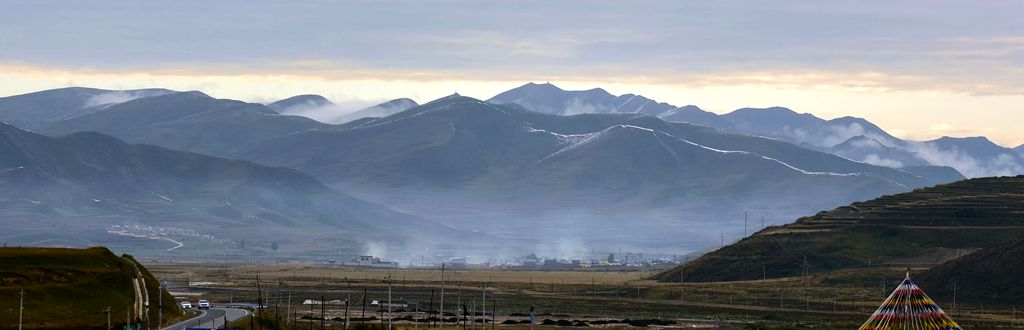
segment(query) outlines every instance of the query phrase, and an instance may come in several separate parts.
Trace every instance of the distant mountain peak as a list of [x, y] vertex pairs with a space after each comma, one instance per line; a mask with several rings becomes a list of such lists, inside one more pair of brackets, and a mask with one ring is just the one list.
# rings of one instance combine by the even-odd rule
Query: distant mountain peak
[[846, 145], [853, 145], [861, 147], [866, 147], [876, 149], [880, 149], [886, 147], [886, 146], [877, 140], [873, 138], [862, 135], [859, 135], [852, 137], [837, 146]]
[[439, 98], [429, 102], [428, 102], [424, 104], [428, 104], [440, 101], [453, 100], [465, 98], [470, 98], [472, 97], [467, 97], [462, 95], [457, 92], [453, 93]]
[[189, 91], [181, 92], [182, 94], [199, 97], [212, 97], [207, 94], [203, 92], [196, 90], [193, 90]]
[[523, 88], [536, 90], [559, 91], [566, 91], [561, 88], [555, 85], [550, 83], [551, 82], [539, 83], [530, 82], [519, 87], [519, 88]]
[[841, 122], [862, 122], [867, 121], [866, 119], [858, 117], [850, 116], [843, 116], [833, 119], [832, 120], [832, 121]]
[[588, 113], [642, 113], [650, 115], [656, 115], [675, 106], [658, 102], [636, 94], [627, 94], [616, 96], [601, 88], [567, 91], [549, 83], [539, 84], [531, 82], [516, 88], [501, 93], [491, 98], [487, 102], [504, 105], [516, 104], [530, 111], [560, 115], [568, 115]]
[[967, 142], [986, 143], [994, 143], [985, 136], [979, 136], [959, 137], [947, 136], [943, 136], [935, 140], [938, 141], [963, 141]]
[[418, 104], [417, 102], [409, 98], [397, 98], [377, 105], [387, 104], [398, 103], [405, 103]]
[[436, 104], [444, 102], [465, 101], [470, 101], [483, 102], [481, 100], [456, 93], [445, 96], [423, 104], [423, 105], [427, 105]]
[[789, 108], [780, 106], [773, 106], [769, 107], [758, 108], [752, 107], [748, 107], [735, 110], [733, 113], [750, 113], [773, 114], [798, 115], [811, 115], [806, 113], [799, 113]]
[[[585, 92], [597, 93], [601, 93], [611, 95], [611, 94], [604, 89], [599, 87], [595, 87], [584, 91]], [[632, 94], [631, 94], [629, 95], [636, 96]]]
[[177, 92], [171, 90], [154, 88], [126, 90], [111, 90], [82, 87], [68, 87], [5, 97], [0, 97], [0, 119], [19, 127], [30, 129], [36, 129], [49, 123], [60, 120], [102, 110], [111, 106], [139, 99]]
[[385, 117], [419, 106], [419, 104], [413, 100], [408, 98], [398, 98], [371, 106], [354, 112], [344, 114], [326, 121], [330, 123], [340, 124], [347, 123], [360, 119], [372, 117]]
[[320, 107], [334, 104], [329, 100], [321, 95], [309, 94], [303, 94], [294, 96], [267, 104], [268, 107], [279, 112], [287, 110], [296, 107]]

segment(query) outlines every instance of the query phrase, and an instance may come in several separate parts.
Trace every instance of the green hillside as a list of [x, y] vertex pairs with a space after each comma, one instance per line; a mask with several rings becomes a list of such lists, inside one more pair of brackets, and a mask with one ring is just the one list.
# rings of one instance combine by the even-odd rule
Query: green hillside
[[951, 297], [953, 293], [953, 285], [957, 288], [956, 296], [962, 301], [985, 301], [1020, 302], [1024, 297], [1024, 289], [1021, 285], [1021, 277], [1024, 272], [1024, 237], [1012, 242], [990, 247], [950, 261], [933, 268], [915, 277], [918, 284], [930, 287], [929, 293], [936, 297]]
[[[110, 317], [114, 327], [122, 327], [129, 316], [133, 322], [138, 318], [144, 324], [149, 320], [156, 326], [159, 285], [157, 280], [130, 256], [118, 257], [106, 248], [98, 247], [83, 249], [51, 248], [21, 248], [5, 247], [0, 249], [0, 328], [17, 328], [18, 319], [19, 291], [24, 289], [24, 328], [72, 328], [105, 327], [107, 320], [105, 309], [110, 308]], [[128, 314], [130, 310], [138, 310], [134, 282], [140, 272], [149, 301], [148, 315]], [[184, 312], [175, 305], [173, 297], [164, 290], [163, 295], [165, 319], [181, 318]], [[139, 303], [145, 311], [145, 301]]]
[[971, 179], [855, 203], [811, 216], [798, 219], [795, 223], [767, 228], [736, 243], [705, 255], [687, 264], [656, 275], [657, 280], [672, 282], [684, 281], [695, 282], [746, 280], [798, 276], [804, 272], [816, 273], [842, 269], [883, 265], [932, 266], [980, 248], [984, 248], [1007, 242], [1024, 235], [1024, 176]]

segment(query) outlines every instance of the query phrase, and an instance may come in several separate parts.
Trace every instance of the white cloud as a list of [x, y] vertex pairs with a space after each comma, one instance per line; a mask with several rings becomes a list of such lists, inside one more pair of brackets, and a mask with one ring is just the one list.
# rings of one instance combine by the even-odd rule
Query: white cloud
[[565, 103], [563, 115], [573, 115], [589, 113], [607, 112], [592, 104], [585, 103], [577, 98], [573, 98]]
[[874, 165], [883, 166], [894, 168], [900, 168], [904, 166], [902, 162], [895, 160], [881, 158], [881, 157], [875, 154], [868, 154], [863, 160], [863, 162]]
[[833, 125], [826, 128], [827, 132], [832, 133], [822, 137], [821, 136], [819, 141], [823, 146], [830, 147], [836, 145], [856, 136], [863, 135], [865, 130], [860, 124], [854, 123], [846, 126], [840, 125]]
[[334, 123], [335, 119], [382, 102], [381, 100], [354, 100], [331, 104], [319, 104], [308, 102], [294, 105], [277, 111], [282, 114], [301, 116], [313, 119], [321, 122]]
[[943, 150], [933, 143], [927, 142], [910, 142], [906, 145], [911, 151], [915, 152], [918, 157], [933, 165], [948, 166], [954, 168], [967, 177], [1009, 176], [1018, 175], [1024, 173], [1024, 169], [1013, 155], [1007, 154], [1001, 154], [992, 159], [977, 159], [968, 155], [957, 148]]
[[83, 105], [83, 108], [88, 108], [98, 106], [110, 105], [127, 102], [135, 99], [162, 94], [162, 92], [129, 91], [128, 91], [114, 91], [106, 93], [93, 96], [86, 100]]
[[876, 140], [872, 139], [860, 139], [852, 142], [852, 146], [863, 149], [882, 149], [884, 146]]

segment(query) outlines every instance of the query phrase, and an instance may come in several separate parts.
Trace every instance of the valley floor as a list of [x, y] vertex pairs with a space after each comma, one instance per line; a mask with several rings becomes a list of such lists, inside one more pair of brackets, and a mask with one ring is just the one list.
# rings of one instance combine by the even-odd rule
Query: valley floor
[[[729, 325], [740, 328], [778, 329], [805, 327], [845, 329], [854, 328], [867, 318], [901, 280], [904, 269], [874, 268], [841, 271], [801, 278], [719, 283], [658, 283], [647, 279], [653, 272], [474, 270], [445, 270], [444, 311], [448, 314], [463, 305], [485, 313], [503, 327], [524, 322], [531, 306], [537, 306], [538, 322], [582, 321], [592, 326], [624, 326], [623, 320], [664, 320], [699, 326]], [[320, 323], [321, 307], [301, 304], [306, 300], [351, 300], [354, 304], [347, 310], [351, 321], [365, 316], [364, 322], [374, 323], [389, 317], [386, 309], [380, 310], [371, 302], [388, 300], [387, 277], [391, 279], [391, 297], [394, 301], [417, 302], [420, 310], [438, 310], [441, 302], [441, 270], [374, 269], [333, 267], [299, 263], [261, 266], [227, 266], [212, 264], [180, 264], [162, 263], [147, 266], [160, 278], [171, 285], [171, 291], [190, 299], [208, 299], [214, 302], [255, 302], [257, 295], [256, 276], [260, 279], [259, 289], [264, 295], [267, 311], [286, 324]], [[987, 304], [979, 301], [965, 302], [932, 297], [965, 328], [1009, 327], [1024, 328], [1024, 314], [1019, 306]], [[427, 313], [395, 307], [390, 317], [396, 318], [396, 324], [419, 326], [426, 324]], [[344, 325], [345, 305], [325, 305], [326, 324]], [[481, 307], [485, 290], [487, 307]]]

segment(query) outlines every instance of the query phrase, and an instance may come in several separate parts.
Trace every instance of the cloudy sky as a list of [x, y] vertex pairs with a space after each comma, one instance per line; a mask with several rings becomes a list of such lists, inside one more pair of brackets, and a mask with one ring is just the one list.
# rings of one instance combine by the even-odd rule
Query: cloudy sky
[[849, 115], [867, 118], [898, 136], [917, 139], [984, 135], [1005, 146], [1024, 144], [1024, 4], [1018, 1], [818, 1], [514, 1], [364, 1], [170, 1], [152, 2], [7, 0], [0, 4], [0, 96], [74, 85], [107, 88], [165, 87], [180, 90], [200, 90], [219, 97], [261, 102], [304, 93], [319, 93], [337, 102], [363, 103], [406, 96], [423, 102], [455, 92], [484, 99], [529, 81], [548, 81], [567, 89], [605, 88], [613, 93], [636, 93], [678, 105], [693, 104], [721, 114], [741, 107], [783, 106], [827, 118]]

